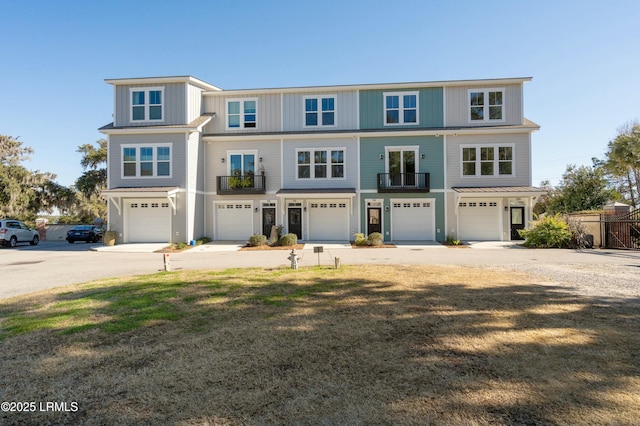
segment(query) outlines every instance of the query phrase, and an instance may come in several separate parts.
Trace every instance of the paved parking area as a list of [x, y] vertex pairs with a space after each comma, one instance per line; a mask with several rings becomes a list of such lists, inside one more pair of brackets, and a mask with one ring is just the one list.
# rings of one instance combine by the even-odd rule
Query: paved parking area
[[[630, 286], [632, 295], [640, 285], [640, 252], [605, 250], [586, 250], [528, 249], [509, 243], [473, 243], [470, 248], [448, 248], [439, 244], [413, 244], [399, 245], [395, 248], [352, 248], [348, 246], [324, 243], [310, 243], [300, 253], [300, 266], [333, 265], [337, 256], [343, 265], [382, 263], [405, 264], [446, 264], [521, 269], [534, 274], [538, 271], [562, 270], [567, 271], [591, 271], [597, 268], [606, 280], [607, 271], [615, 275], [616, 279], [638, 284]], [[121, 245], [104, 250], [104, 246], [84, 243], [69, 244], [65, 242], [43, 242], [36, 246], [22, 245], [14, 249], [0, 248], [0, 299], [50, 288], [89, 281], [102, 278], [147, 274], [164, 270], [164, 255], [152, 251], [165, 245]], [[170, 253], [170, 265], [173, 270], [188, 269], [218, 269], [234, 267], [289, 267], [288, 250], [242, 251], [239, 243], [224, 244], [216, 243], [201, 246], [179, 253]], [[315, 245], [323, 245], [323, 253], [319, 256], [312, 251]], [[584, 279], [588, 281], [588, 274], [584, 274]]]

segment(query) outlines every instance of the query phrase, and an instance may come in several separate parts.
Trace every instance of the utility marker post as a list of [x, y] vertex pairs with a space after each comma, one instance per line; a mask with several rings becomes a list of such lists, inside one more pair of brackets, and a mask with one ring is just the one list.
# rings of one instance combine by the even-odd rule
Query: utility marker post
[[318, 266], [320, 266], [320, 254], [323, 253], [323, 246], [315, 246], [314, 249], [314, 253], [317, 253], [318, 255]]

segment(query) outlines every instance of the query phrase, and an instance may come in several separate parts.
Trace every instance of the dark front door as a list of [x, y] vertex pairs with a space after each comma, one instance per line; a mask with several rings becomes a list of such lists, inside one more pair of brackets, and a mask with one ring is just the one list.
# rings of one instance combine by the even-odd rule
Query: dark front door
[[271, 238], [271, 233], [272, 227], [276, 225], [276, 212], [274, 207], [270, 207], [268, 208], [263, 208], [262, 213], [263, 233], [267, 238]]
[[517, 231], [525, 228], [524, 215], [524, 207], [511, 207], [510, 211], [511, 221], [511, 240], [521, 240], [523, 239]]
[[378, 208], [367, 208], [367, 233], [370, 234], [375, 232], [382, 233], [381, 222], [381, 208], [377, 207]]
[[292, 233], [297, 235], [298, 239], [302, 239], [302, 232], [301, 234], [302, 226], [302, 210], [299, 206], [294, 208], [290, 207], [288, 210], [288, 233]]

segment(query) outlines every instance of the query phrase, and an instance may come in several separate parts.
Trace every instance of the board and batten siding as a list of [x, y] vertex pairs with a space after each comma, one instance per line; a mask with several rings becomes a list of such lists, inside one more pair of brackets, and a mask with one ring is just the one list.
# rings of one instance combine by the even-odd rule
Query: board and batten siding
[[197, 118], [202, 114], [202, 89], [191, 84], [188, 84], [188, 102], [187, 123], [191, 122]]
[[[430, 173], [430, 189], [444, 189], [443, 136], [408, 136], [406, 137], [362, 137], [360, 143], [361, 190], [377, 190], [377, 173], [386, 173], [387, 156], [385, 147], [401, 147], [418, 146], [418, 156], [416, 160], [416, 169], [418, 173]], [[425, 159], [420, 158], [424, 153]], [[383, 160], [379, 159], [382, 154]]]
[[[531, 186], [530, 145], [530, 134], [526, 133], [514, 134], [471, 135], [457, 136], [447, 136], [446, 140], [447, 160], [447, 186], [452, 187], [480, 187], [503, 186]], [[461, 145], [474, 145], [478, 147], [485, 146], [513, 145], [514, 149], [513, 176], [479, 176], [471, 177], [462, 175], [462, 156]]]
[[[260, 174], [263, 169], [266, 177], [266, 191], [269, 193], [275, 193], [280, 187], [281, 174], [280, 165], [281, 152], [280, 151], [280, 139], [254, 141], [248, 140], [221, 140], [207, 141], [206, 138], [204, 143], [205, 155], [205, 192], [210, 193], [217, 191], [217, 176], [229, 176], [229, 168], [228, 153], [237, 152], [256, 151], [256, 174]], [[258, 159], [262, 157], [262, 164]], [[225, 160], [223, 164], [222, 159]]]
[[[443, 90], [440, 86], [431, 88], [424, 88], [396, 90], [392, 88], [381, 90], [361, 90], [359, 99], [360, 105], [360, 129], [366, 130], [375, 129], [398, 129], [416, 127], [418, 128], [443, 127], [444, 123], [443, 94]], [[418, 91], [419, 123], [415, 125], [402, 125], [384, 126], [384, 92], [413, 92]]]
[[[522, 125], [524, 120], [522, 106], [523, 88], [523, 84], [511, 85], [490, 85], [464, 86], [447, 87], [446, 92], [446, 124], [449, 127], [462, 126], [487, 126]], [[504, 89], [504, 121], [494, 122], [470, 122], [469, 117], [470, 111], [469, 90], [474, 90], [477, 89], [481, 90], [488, 89]]]
[[[240, 133], [245, 134], [271, 132], [278, 132], [281, 128], [281, 107], [280, 94], [254, 94], [249, 92], [241, 95], [224, 96], [224, 94], [208, 95], [204, 95], [205, 111], [209, 113], [215, 113], [216, 116], [205, 128], [204, 134], [222, 134], [226, 133], [231, 134]], [[250, 99], [257, 98], [257, 124], [256, 128], [226, 129], [227, 120], [226, 113], [226, 101], [234, 99]]]
[[[109, 188], [124, 187], [174, 186], [179, 186], [184, 188], [186, 184], [186, 146], [184, 133], [178, 133], [176, 134], [159, 134], [149, 135], [145, 134], [137, 135], [110, 135], [109, 140], [109, 169], [108, 174]], [[122, 145], [135, 144], [157, 144], [160, 143], [172, 143], [171, 156], [172, 156], [171, 169], [171, 178], [161, 177], [127, 178], [122, 178]]]
[[188, 162], [187, 166], [188, 174], [188, 188], [200, 191], [204, 191], [204, 156], [202, 152], [203, 148], [199, 133], [190, 133], [187, 140]]
[[[293, 139], [284, 141], [283, 152], [283, 188], [289, 189], [346, 188], [357, 188], [358, 178], [357, 143], [355, 138], [321, 138], [310, 140], [306, 139], [302, 140], [297, 140]], [[345, 149], [344, 160], [345, 179], [297, 179], [297, 150], [307, 150], [322, 149], [341, 148]], [[329, 158], [329, 162], [328, 166], [331, 166]]]
[[[115, 85], [115, 127], [126, 126], [172, 125], [187, 124], [186, 83], [166, 83], [164, 84]], [[149, 87], [160, 87], [164, 88], [163, 98], [164, 114], [163, 121], [155, 121], [131, 122], [131, 94], [130, 89], [143, 89]]]
[[[358, 93], [355, 91], [317, 92], [304, 92], [292, 94], [288, 93], [283, 95], [283, 131], [316, 131], [320, 132], [338, 130], [354, 130], [358, 128], [358, 119], [357, 115], [358, 105]], [[335, 106], [335, 126], [328, 127], [326, 126], [304, 127], [305, 113], [304, 97], [324, 97], [335, 95], [336, 99]]]

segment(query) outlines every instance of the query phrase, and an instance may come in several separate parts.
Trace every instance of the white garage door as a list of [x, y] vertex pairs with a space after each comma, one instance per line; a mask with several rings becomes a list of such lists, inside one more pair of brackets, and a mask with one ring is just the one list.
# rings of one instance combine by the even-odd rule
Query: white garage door
[[500, 223], [500, 205], [498, 200], [476, 199], [468, 199], [459, 203], [458, 213], [459, 215], [459, 238], [466, 241], [479, 240], [501, 240], [502, 235]]
[[253, 207], [252, 203], [221, 203], [216, 205], [215, 212], [216, 230], [215, 235], [217, 240], [234, 240], [243, 241], [248, 240], [253, 233]]
[[435, 240], [435, 199], [412, 199], [410, 200], [391, 200], [391, 237], [393, 241], [431, 241]]
[[126, 203], [127, 221], [127, 232], [126, 241], [131, 243], [152, 242], [169, 242], [171, 238], [171, 210], [169, 203], [166, 199], [146, 199], [144, 200], [131, 201]]
[[311, 200], [309, 203], [309, 240], [338, 241], [349, 241], [349, 214], [348, 203], [344, 200]]

